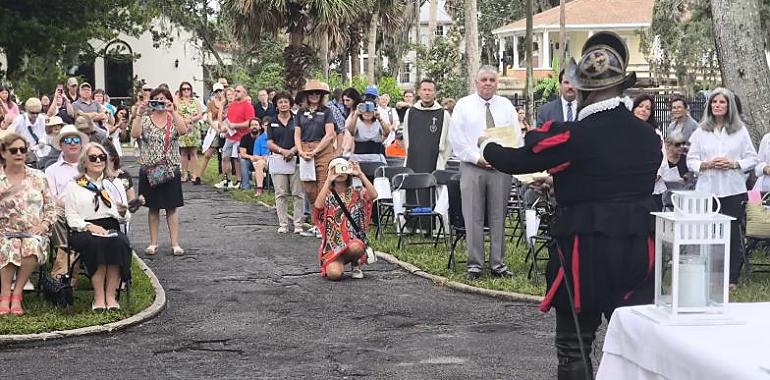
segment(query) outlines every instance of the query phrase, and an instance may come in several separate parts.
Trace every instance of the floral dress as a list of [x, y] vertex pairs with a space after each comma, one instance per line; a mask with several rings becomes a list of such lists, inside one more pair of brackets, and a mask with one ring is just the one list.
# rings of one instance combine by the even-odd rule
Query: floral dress
[[10, 264], [21, 266], [22, 259], [31, 256], [36, 256], [40, 264], [44, 263], [47, 257], [48, 249], [48, 236], [32, 238], [19, 239], [6, 237], [5, 233], [24, 232], [29, 232], [33, 226], [39, 226], [45, 221], [50, 227], [57, 221], [57, 208], [55, 200], [50, 191], [46, 177], [43, 172], [33, 169], [27, 168], [19, 190], [11, 194], [5, 195], [12, 186], [5, 172], [4, 168], [0, 167], [0, 268]]
[[[322, 240], [319, 250], [319, 257], [321, 268], [321, 275], [325, 276], [328, 263], [333, 262], [346, 251], [349, 243], [357, 239], [354, 228], [350, 225], [348, 220], [331, 192], [325, 200], [324, 208], [316, 210], [319, 229], [322, 235]], [[361, 226], [363, 231], [367, 231], [371, 218], [372, 200], [368, 199], [367, 190], [349, 188], [346, 192], [340, 196], [354, 220]], [[359, 259], [359, 265], [363, 265], [366, 261], [365, 255]]]
[[[193, 122], [190, 126], [187, 133], [179, 137], [179, 148], [198, 148], [201, 144], [201, 138], [199, 129], [197, 127], [197, 122]], [[198, 110], [197, 99], [190, 99], [190, 101], [186, 102], [180, 98], [178, 105], [178, 109], [181, 116], [186, 119], [191, 119], [197, 112]]]

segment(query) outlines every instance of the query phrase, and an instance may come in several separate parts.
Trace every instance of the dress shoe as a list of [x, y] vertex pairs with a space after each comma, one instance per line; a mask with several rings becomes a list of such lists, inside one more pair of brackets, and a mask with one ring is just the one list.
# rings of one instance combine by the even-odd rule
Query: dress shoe
[[495, 271], [493, 269], [492, 273], [493, 277], [504, 278], [511, 278], [515, 276], [513, 272], [510, 269], [506, 268], [501, 270]]
[[478, 271], [468, 271], [466, 275], [466, 279], [470, 281], [474, 281], [480, 279], [482, 275], [482, 272]]

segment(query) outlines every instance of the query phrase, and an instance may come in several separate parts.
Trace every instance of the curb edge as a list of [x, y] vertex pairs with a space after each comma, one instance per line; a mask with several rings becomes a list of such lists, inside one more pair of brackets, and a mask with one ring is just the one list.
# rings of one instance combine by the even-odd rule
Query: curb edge
[[134, 315], [121, 320], [102, 325], [90, 326], [75, 329], [32, 334], [4, 335], [0, 335], [0, 343], [16, 343], [36, 341], [43, 341], [96, 334], [107, 333], [128, 328], [152, 319], [159, 315], [167, 305], [167, 301], [165, 291], [154, 273], [140, 257], [134, 251], [133, 256], [136, 258], [141, 269], [149, 278], [155, 293], [155, 298], [152, 304], [145, 309]]
[[402, 261], [387, 252], [375, 251], [377, 257], [398, 266], [414, 275], [430, 280], [435, 286], [443, 286], [458, 291], [466, 293], [481, 295], [502, 300], [535, 303], [542, 303], [543, 297], [512, 292], [481, 288], [465, 284], [450, 280], [445, 277], [431, 274], [410, 263]]

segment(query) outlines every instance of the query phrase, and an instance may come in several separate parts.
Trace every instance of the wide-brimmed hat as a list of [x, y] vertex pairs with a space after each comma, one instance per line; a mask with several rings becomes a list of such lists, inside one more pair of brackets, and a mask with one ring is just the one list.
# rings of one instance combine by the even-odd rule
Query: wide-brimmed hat
[[85, 146], [89, 141], [89, 139], [87, 135], [79, 131], [75, 126], [71, 124], [66, 124], [61, 130], [52, 143], [52, 144], [57, 150], [61, 150], [61, 145], [60, 143], [62, 139], [67, 136], [79, 136], [81, 139], [81, 146]]
[[306, 92], [317, 91], [322, 92], [325, 94], [329, 94], [330, 92], [328, 84], [315, 79], [311, 79], [306, 82], [302, 92]]
[[625, 43], [616, 33], [604, 31], [595, 34], [586, 41], [582, 50], [582, 56], [577, 64], [573, 59], [565, 71], [573, 86], [579, 90], [586, 91], [596, 91], [618, 86], [624, 89], [631, 87], [636, 84], [636, 72], [626, 73], [629, 54]]

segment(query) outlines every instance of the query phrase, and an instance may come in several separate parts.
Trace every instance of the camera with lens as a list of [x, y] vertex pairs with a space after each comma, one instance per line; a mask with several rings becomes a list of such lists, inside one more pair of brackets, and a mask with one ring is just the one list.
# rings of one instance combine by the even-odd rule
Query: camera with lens
[[334, 170], [336, 174], [352, 174], [352, 167], [350, 163], [340, 163], [334, 166]]
[[154, 111], [164, 111], [166, 108], [166, 104], [164, 101], [158, 100], [150, 100], [148, 103], [149, 108]]
[[370, 101], [366, 101], [358, 104], [357, 108], [359, 112], [375, 112], [377, 111], [377, 107], [375, 103]]

